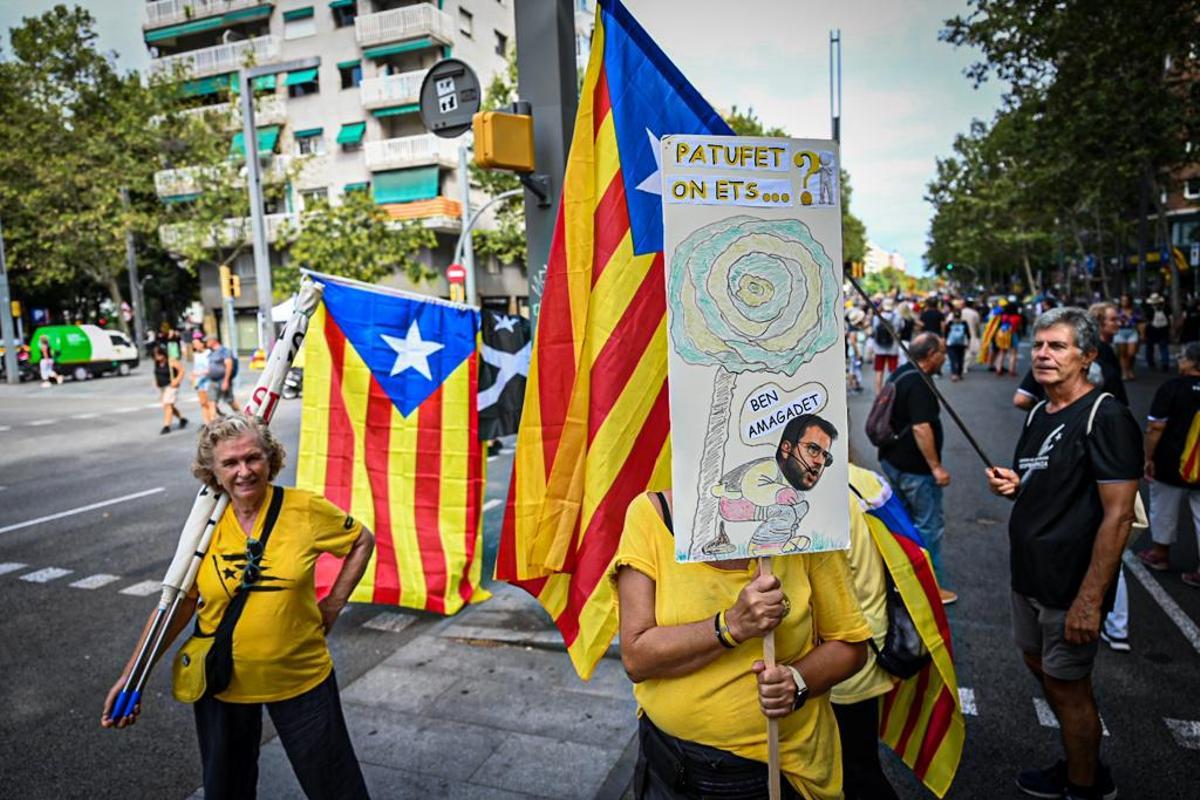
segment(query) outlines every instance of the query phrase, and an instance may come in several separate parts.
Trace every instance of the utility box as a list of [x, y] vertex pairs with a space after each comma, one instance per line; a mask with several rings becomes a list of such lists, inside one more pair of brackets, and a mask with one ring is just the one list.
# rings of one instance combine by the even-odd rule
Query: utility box
[[532, 116], [494, 111], [474, 113], [473, 122], [475, 163], [482, 168], [508, 170], [521, 173], [531, 173], [535, 166], [533, 131], [533, 121]]

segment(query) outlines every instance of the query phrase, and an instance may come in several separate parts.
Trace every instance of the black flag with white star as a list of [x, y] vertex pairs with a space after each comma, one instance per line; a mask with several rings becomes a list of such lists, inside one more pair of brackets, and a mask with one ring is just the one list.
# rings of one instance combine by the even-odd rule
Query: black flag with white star
[[484, 441], [516, 433], [519, 425], [530, 361], [532, 343], [530, 322], [523, 317], [503, 315], [484, 309], [482, 313], [482, 358], [480, 362], [478, 403], [479, 409], [479, 437]]

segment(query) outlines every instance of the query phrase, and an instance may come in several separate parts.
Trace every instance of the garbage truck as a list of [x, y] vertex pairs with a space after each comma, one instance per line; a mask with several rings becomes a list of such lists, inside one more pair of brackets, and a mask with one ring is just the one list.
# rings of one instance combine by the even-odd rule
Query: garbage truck
[[122, 331], [103, 329], [95, 325], [53, 325], [40, 327], [34, 333], [30, 341], [30, 362], [36, 366], [41, 360], [41, 337], [47, 336], [52, 351], [56, 353], [55, 370], [62, 375], [70, 375], [79, 381], [110, 373], [126, 375], [139, 364], [139, 351]]

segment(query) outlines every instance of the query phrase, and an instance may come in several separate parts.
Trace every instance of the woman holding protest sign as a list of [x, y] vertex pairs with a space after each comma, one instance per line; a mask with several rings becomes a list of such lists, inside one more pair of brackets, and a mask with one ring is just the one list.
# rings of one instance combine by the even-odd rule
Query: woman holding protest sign
[[[166, 634], [168, 645], [200, 607], [194, 635], [180, 648], [174, 667], [175, 698], [193, 704], [203, 767], [206, 798], [254, 798], [262, 727], [261, 708], [265, 704], [304, 793], [311, 798], [360, 798], [368, 796], [342, 713], [332, 661], [325, 638], [365, 570], [373, 548], [372, 533], [317, 494], [271, 485], [283, 465], [284, 449], [262, 420], [246, 416], [221, 417], [203, 428], [192, 473], [211, 489], [227, 493], [231, 503], [217, 525], [196, 582]], [[313, 589], [317, 556], [327, 552], [345, 560], [329, 594], [318, 603]], [[100, 725], [121, 728], [135, 723], [140, 707], [114, 720], [111, 711], [138, 653], [137, 647], [124, 673], [107, 695]]]
[[[842, 778], [838, 731], [828, 697], [829, 689], [863, 667], [870, 633], [854, 595], [844, 552], [813, 553], [773, 558], [774, 574], [763, 574], [755, 559], [689, 563], [676, 562], [670, 492], [641, 495], [630, 505], [612, 573], [618, 591], [622, 658], [639, 706], [639, 757], [635, 777], [635, 796], [652, 799], [700, 796], [755, 798], [767, 796], [767, 718], [778, 720], [780, 760], [785, 797], [840, 798]], [[808, 462], [800, 446], [810, 443], [815, 427], [806, 428], [780, 451], [812, 472], [829, 464], [828, 447]], [[768, 669], [763, 662], [763, 637], [773, 632], [778, 664]]]

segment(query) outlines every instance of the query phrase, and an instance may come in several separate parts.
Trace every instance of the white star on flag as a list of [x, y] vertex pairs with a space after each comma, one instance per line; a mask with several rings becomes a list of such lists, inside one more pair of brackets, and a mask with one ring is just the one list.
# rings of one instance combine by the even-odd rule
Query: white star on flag
[[635, 189], [661, 196], [661, 160], [660, 141], [647, 127], [646, 132], [648, 137], [652, 153], [655, 160], [656, 170], [643, 180]]
[[518, 319], [516, 316], [496, 315], [496, 320], [494, 324], [494, 331], [500, 331], [515, 332], [514, 327]]
[[388, 346], [396, 352], [396, 357], [389, 376], [394, 376], [411, 367], [428, 380], [433, 380], [428, 362], [428, 356], [442, 349], [444, 345], [437, 342], [422, 340], [417, 321], [414, 319], [404, 339], [384, 334], [380, 335]]

